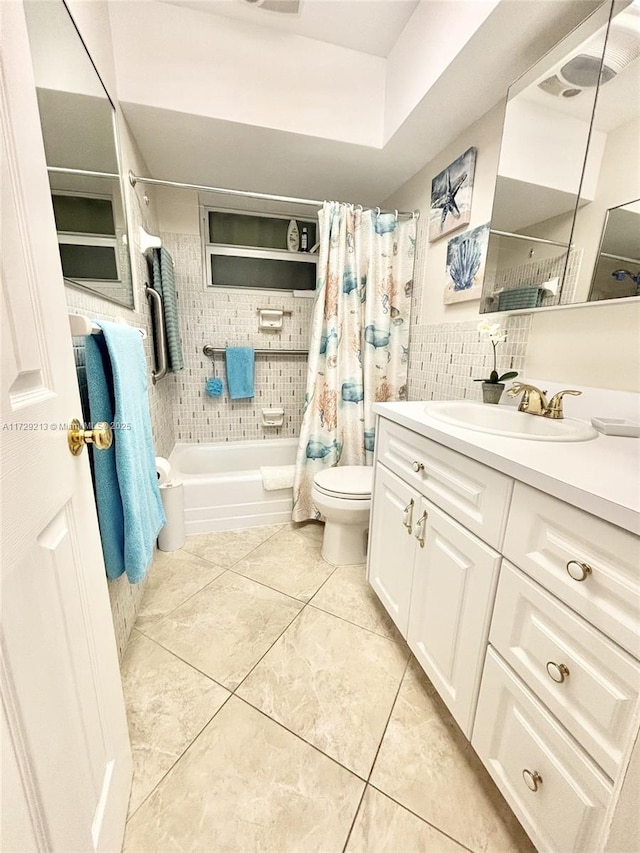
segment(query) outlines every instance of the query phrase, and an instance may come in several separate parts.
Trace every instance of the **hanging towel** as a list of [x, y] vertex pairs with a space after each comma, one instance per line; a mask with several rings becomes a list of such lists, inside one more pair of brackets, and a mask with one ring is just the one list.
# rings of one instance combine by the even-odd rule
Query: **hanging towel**
[[250, 347], [226, 347], [226, 368], [228, 393], [231, 399], [245, 399], [254, 397], [254, 349]]
[[114, 579], [126, 571], [130, 583], [138, 583], [144, 578], [152, 558], [156, 537], [166, 522], [157, 479], [150, 420], [146, 363], [139, 331], [126, 325], [96, 321], [104, 334], [88, 336], [86, 340], [86, 368], [91, 422], [105, 421], [116, 424], [112, 448], [93, 452], [93, 464], [97, 507], [104, 558], [108, 577]]
[[285, 465], [281, 466], [265, 466], [260, 468], [264, 491], [272, 491], [291, 488], [293, 487], [295, 470], [295, 465]]
[[158, 292], [162, 299], [167, 342], [169, 371], [175, 373], [184, 369], [184, 363], [179, 328], [177, 300], [175, 284], [174, 264], [171, 256], [166, 248], [153, 249], [151, 265], [153, 288]]

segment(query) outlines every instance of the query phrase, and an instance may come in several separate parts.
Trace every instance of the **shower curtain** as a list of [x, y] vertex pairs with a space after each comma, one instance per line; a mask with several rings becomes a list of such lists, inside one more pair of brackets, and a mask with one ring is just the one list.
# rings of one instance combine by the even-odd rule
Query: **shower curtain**
[[314, 476], [318, 471], [337, 465], [371, 465], [373, 460], [375, 433], [372, 403], [406, 399], [409, 327], [416, 228], [415, 219], [399, 221], [396, 214], [357, 209], [351, 205], [327, 202], [319, 213], [320, 237], [317, 291], [312, 324], [304, 415], [297, 456], [294, 486], [293, 521], [319, 517], [310, 497]]

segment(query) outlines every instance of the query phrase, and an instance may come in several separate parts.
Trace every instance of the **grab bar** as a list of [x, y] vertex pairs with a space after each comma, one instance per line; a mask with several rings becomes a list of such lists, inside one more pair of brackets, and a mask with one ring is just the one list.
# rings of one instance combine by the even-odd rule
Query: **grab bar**
[[156, 369], [151, 372], [152, 383], [155, 385], [160, 379], [164, 378], [167, 372], [167, 347], [163, 305], [161, 296], [157, 291], [148, 285], [145, 285], [145, 294], [148, 300], [152, 303], [152, 311], [154, 315], [154, 319], [153, 328], [155, 333], [154, 338], [156, 361]]

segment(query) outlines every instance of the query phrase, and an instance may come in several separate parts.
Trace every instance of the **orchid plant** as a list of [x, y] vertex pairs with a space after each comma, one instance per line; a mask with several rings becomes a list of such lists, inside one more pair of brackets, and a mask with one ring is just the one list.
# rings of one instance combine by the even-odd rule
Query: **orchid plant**
[[496, 350], [499, 343], [506, 341], [507, 333], [503, 332], [499, 323], [494, 323], [484, 320], [479, 323], [477, 328], [480, 334], [481, 340], [489, 340], [493, 348], [493, 369], [490, 374], [489, 378], [473, 380], [496, 385], [506, 380], [514, 378], [518, 376], [518, 372], [514, 371], [509, 371], [499, 376], [497, 370], [497, 357]]

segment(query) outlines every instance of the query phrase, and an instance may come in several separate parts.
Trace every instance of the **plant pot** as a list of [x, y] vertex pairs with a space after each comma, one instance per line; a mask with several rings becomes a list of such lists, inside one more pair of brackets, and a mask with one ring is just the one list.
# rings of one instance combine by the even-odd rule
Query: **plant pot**
[[505, 387], [505, 383], [498, 383], [482, 382], [483, 402], [485, 403], [494, 404], [498, 404], [499, 402]]

